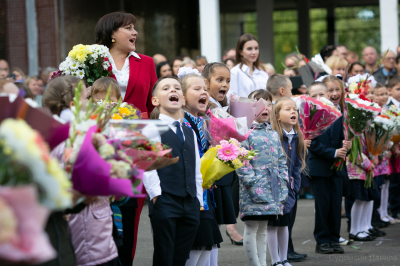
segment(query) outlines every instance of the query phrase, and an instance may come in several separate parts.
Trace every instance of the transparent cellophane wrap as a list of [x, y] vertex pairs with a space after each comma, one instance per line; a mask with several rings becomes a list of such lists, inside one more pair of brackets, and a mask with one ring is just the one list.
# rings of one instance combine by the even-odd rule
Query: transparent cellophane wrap
[[335, 121], [341, 117], [341, 113], [333, 107], [325, 104], [321, 101], [317, 99], [311, 97], [305, 96], [301, 96], [296, 100], [296, 104], [299, 112], [299, 125], [305, 139], [308, 140], [313, 139], [323, 134]]
[[208, 111], [204, 118], [203, 129], [206, 134], [205, 135], [206, 138], [213, 147], [219, 144], [221, 140], [228, 140], [229, 142], [230, 138], [234, 138], [241, 142], [247, 139], [251, 131], [247, 126], [247, 118], [245, 117], [236, 118], [229, 114], [221, 108], [215, 108]]
[[127, 155], [131, 156], [136, 166], [140, 169], [148, 171], [159, 169], [168, 166], [177, 162], [180, 158], [170, 158], [165, 156], [172, 151], [169, 149], [164, 149], [148, 150], [138, 149], [137, 146], [141, 142], [138, 140], [161, 141], [161, 135], [170, 129], [165, 122], [158, 120], [111, 120], [106, 127], [104, 132], [107, 137], [112, 140], [121, 140], [122, 144], [127, 143], [130, 144], [125, 146]]

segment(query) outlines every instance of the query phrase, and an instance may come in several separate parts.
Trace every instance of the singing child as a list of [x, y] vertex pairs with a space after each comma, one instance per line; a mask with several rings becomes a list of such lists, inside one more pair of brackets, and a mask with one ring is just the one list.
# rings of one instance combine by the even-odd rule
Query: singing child
[[200, 159], [196, 133], [181, 124], [181, 111], [184, 101], [181, 85], [176, 77], [167, 76], [159, 79], [155, 84], [153, 88], [152, 104], [158, 109], [159, 119], [167, 124], [170, 129], [161, 136], [161, 143], [169, 146], [173, 157], [179, 157], [179, 161], [172, 165], [156, 170], [146, 172], [144, 178], [144, 184], [150, 198], [149, 207], [149, 215], [153, 231], [153, 243], [154, 247], [153, 260], [153, 265], [183, 266], [188, 258], [195, 239], [200, 222], [200, 208], [203, 204], [202, 176], [200, 170]]
[[[268, 243], [271, 255], [271, 258], [280, 259], [282, 266], [290, 266], [287, 257], [289, 234], [288, 226], [293, 224], [295, 217], [297, 195], [301, 186], [301, 172], [306, 168], [305, 159], [305, 153], [306, 149], [303, 136], [298, 123], [298, 114], [296, 105], [294, 101], [288, 98], [281, 98], [275, 103], [271, 117], [271, 124], [273, 129], [278, 132], [283, 148], [284, 153], [287, 161], [289, 182], [288, 185], [288, 199], [285, 204], [284, 215], [276, 221], [269, 221], [267, 231]], [[278, 246], [279, 248], [279, 258], [278, 255]]]
[[[258, 150], [258, 155], [250, 161], [249, 165], [236, 170], [239, 177], [240, 191], [240, 217], [245, 224], [244, 237], [244, 249], [250, 265], [259, 266], [261, 265], [266, 266], [267, 239], [271, 255], [271, 259], [274, 266], [282, 265], [278, 252], [277, 231], [272, 235], [267, 228], [269, 221], [274, 222], [278, 219], [282, 218], [285, 212], [285, 203], [288, 197], [288, 188], [287, 184], [289, 184], [287, 162], [278, 133], [272, 129], [271, 125], [267, 122], [271, 113], [267, 111], [257, 118], [255, 122], [252, 126], [253, 130], [247, 139], [241, 143], [244, 148], [249, 149]], [[286, 234], [286, 240], [281, 241], [279, 247], [280, 251], [286, 254], [288, 245], [288, 234]], [[272, 99], [269, 94], [265, 90], [264, 99], [271, 104]]]
[[[343, 115], [324, 133], [320, 136], [312, 140], [310, 147], [308, 148], [307, 163], [308, 172], [315, 199], [315, 218], [314, 237], [317, 243], [315, 252], [323, 254], [344, 253], [343, 248], [339, 245], [341, 218], [341, 206], [343, 193], [344, 181], [347, 176], [345, 164], [342, 170], [338, 170], [332, 167], [337, 159], [345, 159], [348, 151], [351, 147], [351, 143], [344, 142]], [[344, 111], [344, 84], [336, 77], [331, 75], [322, 79], [328, 90], [328, 98], [339, 110]]]
[[[182, 88], [183, 94], [186, 100], [183, 108], [184, 114], [184, 125], [193, 130], [196, 134], [200, 157], [202, 157], [208, 148], [208, 143], [204, 136], [203, 127], [204, 119], [198, 115], [205, 112], [209, 101], [209, 95], [203, 78], [199, 75], [193, 72], [186, 72], [186, 75], [178, 74]], [[213, 200], [212, 188], [203, 191], [204, 210], [200, 212], [200, 225], [197, 231], [196, 237], [190, 253], [189, 258], [186, 263], [186, 266], [205, 266], [210, 258], [211, 249], [219, 248], [219, 244], [223, 241], [215, 216], [215, 206]]]
[[[214, 199], [217, 206], [215, 210], [217, 221], [219, 225], [228, 224], [226, 233], [234, 244], [239, 245], [243, 245], [243, 239], [240, 234], [235, 230], [236, 218], [233, 199], [232, 198], [232, 193], [231, 186], [234, 180], [235, 175], [233, 171], [215, 182], [216, 188], [213, 189]], [[228, 104], [227, 95], [230, 88], [230, 69], [224, 64], [215, 62], [213, 63], [208, 63], [203, 70], [202, 75], [204, 78], [210, 97], [210, 104], [212, 103], [218, 107], [226, 107]], [[214, 249], [211, 251], [210, 262], [216, 262], [218, 257], [218, 249]], [[228, 233], [228, 225], [232, 225], [232, 230]], [[211, 264], [211, 266], [215, 266], [218, 264]]]

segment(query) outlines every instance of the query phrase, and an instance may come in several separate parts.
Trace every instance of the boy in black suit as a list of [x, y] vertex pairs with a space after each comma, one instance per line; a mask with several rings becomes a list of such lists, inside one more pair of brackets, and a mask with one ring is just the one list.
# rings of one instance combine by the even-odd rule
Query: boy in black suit
[[161, 143], [169, 146], [172, 150], [172, 157], [179, 157], [179, 161], [175, 164], [145, 173], [144, 184], [151, 200], [149, 204], [149, 214], [154, 234], [153, 239], [154, 250], [153, 259], [153, 265], [178, 266], [184, 266], [191, 250], [200, 222], [200, 208], [203, 204], [202, 176], [200, 172], [200, 160], [195, 133], [190, 128], [181, 126], [181, 109], [184, 99], [180, 84], [177, 78], [170, 76], [158, 79], [154, 86], [152, 102], [159, 114], [159, 119], [167, 123], [171, 129], [161, 136]]

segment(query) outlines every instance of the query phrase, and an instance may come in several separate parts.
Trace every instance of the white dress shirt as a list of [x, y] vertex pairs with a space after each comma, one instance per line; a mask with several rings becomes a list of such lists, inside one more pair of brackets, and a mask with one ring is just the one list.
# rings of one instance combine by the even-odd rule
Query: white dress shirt
[[397, 109], [398, 108], [400, 107], [400, 102], [396, 100], [396, 99], [392, 97], [391, 100]]
[[284, 129], [283, 129], [286, 134], [287, 135], [289, 144], [291, 143], [295, 134], [296, 134], [294, 130], [293, 131], [293, 127], [292, 130], [289, 132], [288, 132]]
[[[161, 188], [160, 181], [157, 170], [153, 170], [144, 173], [143, 182], [147, 192], [149, 194], [150, 200], [162, 194]], [[194, 131], [193, 131], [195, 150], [196, 163], [195, 170], [196, 185], [197, 197], [200, 203], [200, 206], [203, 206], [203, 190], [202, 185], [203, 181], [202, 179], [202, 175], [200, 171], [200, 165], [201, 167], [199, 152], [198, 150], [197, 137]], [[172, 124], [176, 121], [180, 122], [180, 120], [175, 120], [167, 115], [160, 114], [159, 119], [167, 123], [167, 124], [174, 133], [176, 133], [177, 128]], [[150, 140], [161, 142], [161, 138], [158, 137]], [[181, 129], [183, 133], [182, 125], [181, 123]], [[183, 134], [183, 135], [185, 139], [185, 135]], [[183, 177], [183, 172], [182, 175]]]
[[230, 87], [229, 94], [235, 94], [241, 97], [247, 98], [250, 93], [256, 90], [261, 89], [266, 89], [266, 85], [268, 80], [268, 74], [264, 71], [258, 69], [254, 67], [253, 75], [250, 75], [250, 69], [247, 65], [243, 64], [240, 69], [240, 63], [230, 70], [231, 76]]
[[115, 76], [120, 87], [121, 95], [123, 99], [124, 99], [127, 89], [127, 87], [129, 79], [130, 70], [129, 65], [129, 60], [130, 56], [133, 56], [139, 59], [141, 59], [138, 54], [132, 51], [125, 60], [124, 64], [121, 70], [118, 70], [112, 57], [110, 53], [110, 57], [109, 60], [110, 62], [112, 67], [112, 71]]

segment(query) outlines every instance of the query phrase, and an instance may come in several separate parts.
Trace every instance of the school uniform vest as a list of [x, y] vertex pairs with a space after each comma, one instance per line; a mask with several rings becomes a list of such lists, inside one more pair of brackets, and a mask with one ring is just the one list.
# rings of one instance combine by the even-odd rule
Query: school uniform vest
[[157, 170], [160, 180], [162, 192], [163, 192], [182, 197], [189, 195], [192, 197], [196, 197], [196, 162], [194, 139], [194, 136], [192, 130], [184, 126], [182, 128], [185, 137], [185, 141], [183, 144], [177, 135], [171, 129], [169, 130], [161, 136], [161, 140], [162, 144], [167, 145], [172, 149], [172, 157], [179, 157], [179, 161], [176, 163], [158, 170]]

